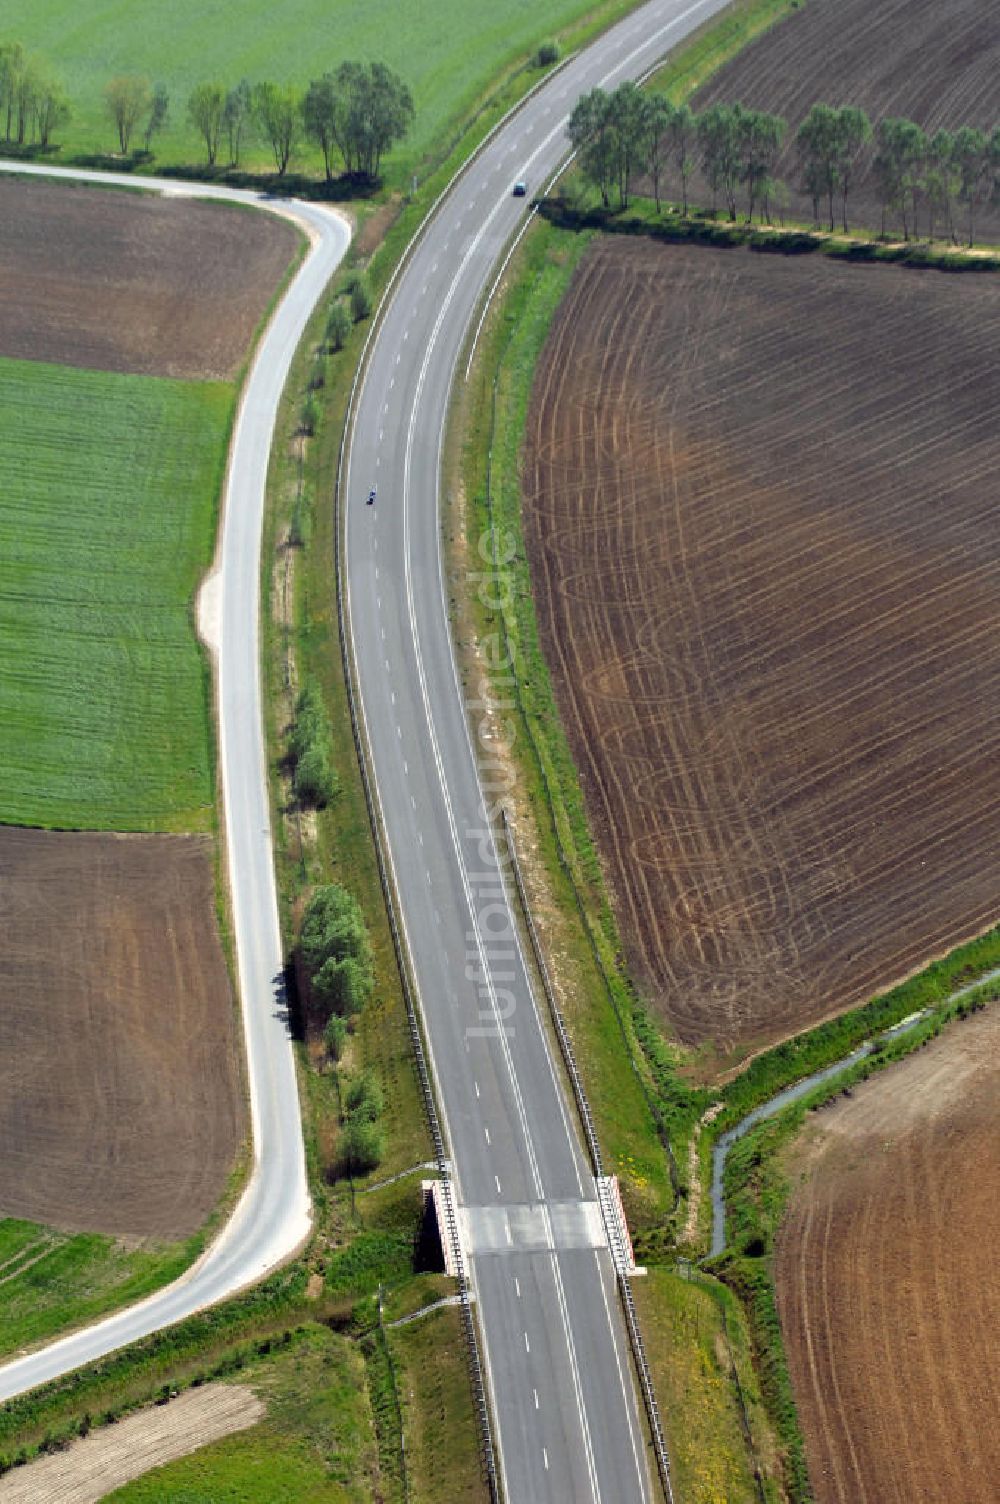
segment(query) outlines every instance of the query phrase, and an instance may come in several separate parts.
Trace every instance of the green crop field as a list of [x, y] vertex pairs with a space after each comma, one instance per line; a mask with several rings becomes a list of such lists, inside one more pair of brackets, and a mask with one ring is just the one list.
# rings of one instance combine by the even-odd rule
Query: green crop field
[[0, 821], [37, 826], [134, 830], [205, 830], [213, 826], [214, 792], [208, 670], [193, 629], [192, 602], [198, 579], [213, 555], [218, 501], [234, 392], [229, 384], [178, 382], [0, 359], [0, 713]]
[[[14, 38], [46, 59], [67, 85], [73, 104], [73, 120], [57, 136], [72, 152], [108, 152], [114, 145], [114, 130], [103, 114], [101, 92], [110, 77], [136, 71], [165, 84], [171, 97], [171, 122], [156, 150], [159, 161], [199, 161], [201, 143], [186, 121], [186, 99], [196, 81], [215, 78], [231, 86], [244, 77], [301, 85], [344, 60], [378, 58], [397, 70], [411, 86], [416, 107], [416, 126], [389, 169], [394, 179], [405, 182], [451, 122], [470, 111], [494, 77], [544, 39], [589, 12], [625, 9], [620, 0], [499, 0], [486, 7], [458, 0], [370, 0], [362, 6], [351, 0], [287, 0], [280, 5], [204, 3], [200, 0], [178, 0], [167, 6], [156, 0], [125, 0], [110, 7], [86, 0], [68, 9], [63, 0], [6, 0], [1, 39]], [[318, 168], [318, 155], [306, 152], [303, 163]], [[251, 152], [257, 163], [266, 166], [266, 151]]]

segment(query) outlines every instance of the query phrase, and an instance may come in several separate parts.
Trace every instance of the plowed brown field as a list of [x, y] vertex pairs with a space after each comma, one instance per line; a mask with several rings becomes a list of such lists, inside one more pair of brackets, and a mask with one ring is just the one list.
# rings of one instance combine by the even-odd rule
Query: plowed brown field
[[686, 1043], [745, 1048], [806, 1027], [855, 1003], [995, 921], [1000, 913], [1000, 631], [1000, 520], [994, 483], [1000, 461], [1000, 298], [978, 279], [615, 239], [596, 243], [580, 267], [555, 321], [537, 373], [525, 454], [524, 515], [541, 634], [631, 963], [643, 990]]
[[159, 1404], [92, 1432], [55, 1455], [45, 1456], [0, 1478], [0, 1504], [97, 1504], [132, 1479], [259, 1422], [266, 1413], [264, 1403], [247, 1387], [214, 1382], [185, 1392], [165, 1404]]
[[217, 934], [210, 842], [198, 837], [53, 833], [0, 827], [0, 1146], [0, 1214], [42, 1222], [65, 1230], [179, 1238], [196, 1230], [219, 1200], [236, 1157], [243, 1126], [234, 1013], [227, 970]]
[[1000, 1473], [1000, 1386], [996, 1344], [1000, 1321], [1000, 1266], [995, 1255], [1000, 1232], [1000, 1137], [996, 1107], [1000, 1098], [1000, 1008], [993, 1007], [868, 1083], [811, 1122], [792, 1162], [792, 1174], [802, 1177], [779, 1233], [776, 1267], [780, 1314], [816, 1500], [827, 1504], [995, 1504]]
[[215, 204], [98, 189], [36, 183], [0, 177], [0, 355], [121, 372], [177, 377], [228, 378], [240, 368], [253, 333], [296, 249], [295, 227], [272, 216]]
[[[930, 132], [969, 125], [987, 129], [1000, 122], [1000, 8], [991, 0], [876, 0], [811, 0], [738, 55], [691, 102], [697, 110], [719, 100], [742, 102], [786, 116], [790, 126], [789, 141], [815, 101], [862, 106], [874, 121], [891, 115], [912, 118]], [[881, 211], [875, 190], [859, 180], [859, 190], [851, 199], [850, 217], [854, 224], [879, 228]], [[977, 215], [977, 239], [1000, 240], [1000, 204]], [[790, 145], [777, 164], [776, 175], [794, 189], [799, 181], [796, 153]], [[812, 213], [809, 199], [793, 193], [794, 213], [807, 218]], [[920, 209], [920, 229], [927, 231], [927, 213]], [[964, 209], [957, 212], [959, 229], [964, 225]], [[872, 158], [869, 150], [861, 164], [866, 169]]]

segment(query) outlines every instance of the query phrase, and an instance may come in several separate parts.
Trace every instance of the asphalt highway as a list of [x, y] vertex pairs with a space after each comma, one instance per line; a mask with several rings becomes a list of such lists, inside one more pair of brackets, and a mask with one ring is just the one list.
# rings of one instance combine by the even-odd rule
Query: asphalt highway
[[[290, 1255], [309, 1233], [310, 1209], [294, 1061], [280, 989], [284, 964], [273, 868], [259, 670], [260, 538], [271, 436], [288, 368], [310, 314], [350, 242], [350, 225], [333, 211], [300, 202], [266, 200], [267, 208], [296, 220], [309, 234], [312, 245], [258, 347], [235, 424], [225, 494], [217, 578], [219, 746], [225, 811], [227, 856], [246, 1047], [254, 1148], [253, 1170], [234, 1214], [203, 1257], [181, 1279], [134, 1306], [0, 1368], [0, 1402], [188, 1316], [255, 1281]], [[257, 195], [202, 185], [0, 163], [0, 170], [139, 186], [171, 196], [211, 197], [261, 205]]]
[[479, 722], [476, 687], [466, 699], [453, 656], [448, 614], [448, 590], [480, 586], [473, 560], [468, 581], [452, 586], [445, 580], [440, 545], [441, 449], [453, 381], [464, 379], [467, 343], [499, 261], [525, 217], [526, 200], [512, 196], [516, 179], [540, 192], [565, 156], [567, 116], [580, 92], [642, 76], [667, 50], [723, 6], [723, 0], [652, 0], [559, 70], [496, 134], [451, 189], [402, 273], [383, 317], [360, 390], [345, 476], [347, 593], [360, 701], [391, 862], [451, 1153], [459, 1220], [477, 1304], [506, 1498], [513, 1504], [643, 1500], [653, 1497], [647, 1446], [637, 1407], [611, 1261], [597, 1212], [595, 1187], [552, 1057], [487, 818], [497, 794], [489, 779], [484, 793], [473, 745]]

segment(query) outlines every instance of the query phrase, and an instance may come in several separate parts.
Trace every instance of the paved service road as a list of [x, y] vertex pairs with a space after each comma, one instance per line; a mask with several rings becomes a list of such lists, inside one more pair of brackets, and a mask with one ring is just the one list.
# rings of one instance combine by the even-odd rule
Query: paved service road
[[[219, 557], [217, 616], [221, 628], [218, 659], [219, 733], [232, 903], [247, 1054], [255, 1155], [251, 1178], [233, 1216], [206, 1254], [183, 1278], [136, 1305], [0, 1369], [0, 1402], [188, 1315], [255, 1281], [294, 1251], [309, 1231], [310, 1215], [294, 1060], [279, 987], [284, 964], [274, 881], [260, 690], [258, 628], [261, 523], [272, 429], [290, 362], [311, 312], [350, 241], [347, 221], [318, 205], [268, 200], [266, 206], [301, 223], [313, 243], [262, 339], [245, 386], [232, 443]], [[140, 186], [170, 195], [203, 196], [261, 205], [256, 195], [200, 185], [43, 169], [44, 174]], [[0, 169], [24, 174], [40, 171], [22, 163], [0, 163]]]
[[526, 207], [511, 191], [517, 178], [539, 192], [565, 155], [567, 114], [581, 91], [640, 76], [677, 41], [722, 7], [723, 0], [652, 0], [555, 74], [495, 136], [452, 189], [402, 273], [372, 348], [358, 402], [345, 480], [347, 590], [359, 691], [383, 820], [453, 1160], [459, 1219], [477, 1303], [506, 1495], [511, 1504], [643, 1500], [653, 1497], [646, 1443], [637, 1408], [612, 1267], [595, 1203], [595, 1187], [556, 1074], [487, 824], [477, 768], [465, 705], [453, 660], [439, 541], [438, 503], [441, 445], [451, 387], [481, 298]]

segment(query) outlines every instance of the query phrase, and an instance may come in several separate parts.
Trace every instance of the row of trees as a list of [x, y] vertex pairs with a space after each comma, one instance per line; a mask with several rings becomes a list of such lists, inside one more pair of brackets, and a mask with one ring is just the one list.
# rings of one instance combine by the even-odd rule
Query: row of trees
[[956, 201], [966, 208], [968, 243], [973, 245], [976, 211], [988, 201], [1000, 202], [1000, 125], [989, 132], [966, 126], [953, 133], [942, 129], [929, 137], [920, 126], [904, 118], [886, 119], [879, 123], [873, 170], [882, 207], [882, 232], [884, 236], [887, 209], [900, 214], [905, 239], [917, 234], [920, 209], [926, 207], [928, 218], [928, 237], [933, 241], [937, 224], [943, 223], [950, 239], [956, 240], [954, 213]]
[[[747, 220], [751, 223], [758, 209], [769, 219], [772, 198], [787, 191], [774, 177], [787, 134], [787, 123], [782, 117], [736, 104], [714, 104], [699, 115], [626, 82], [610, 94], [598, 88], [580, 97], [570, 117], [569, 136], [582, 172], [599, 189], [604, 207], [610, 207], [613, 192], [624, 209], [636, 179], [648, 177], [659, 213], [664, 180], [670, 173], [679, 187], [683, 213], [687, 215], [690, 179], [699, 168], [711, 190], [713, 212], [721, 195], [731, 220], [736, 221], [740, 191], [744, 191]], [[825, 201], [831, 232], [834, 228], [835, 202], [839, 200], [844, 230], [848, 229], [848, 199], [862, 170], [865, 149], [874, 140], [876, 149], [869, 170], [882, 207], [882, 233], [889, 210], [900, 214], [905, 239], [917, 231], [919, 211], [926, 206], [930, 239], [939, 224], [955, 239], [954, 208], [960, 202], [967, 211], [969, 241], [973, 240], [976, 209], [989, 200], [1000, 198], [1000, 126], [990, 134], [970, 127], [928, 135], [911, 120], [884, 118], [874, 133], [869, 117], [861, 109], [816, 104], [798, 129], [795, 139], [799, 189], [812, 201], [814, 220], [819, 223], [821, 202]]]
[[[303, 138], [320, 148], [327, 181], [331, 181], [338, 156], [346, 173], [376, 179], [385, 153], [406, 136], [414, 119], [414, 102], [407, 84], [383, 63], [346, 62], [311, 82], [305, 91], [267, 81], [252, 83], [245, 78], [230, 89], [218, 82], [199, 83], [187, 97], [187, 117], [204, 142], [208, 167], [214, 167], [224, 152], [227, 166], [237, 168], [248, 139], [263, 141], [271, 150], [278, 175], [283, 176]], [[64, 87], [40, 61], [27, 55], [19, 42], [0, 43], [0, 128], [7, 143], [49, 148], [55, 132], [70, 119], [70, 106]], [[113, 77], [104, 89], [103, 103], [121, 155], [128, 155], [139, 137], [147, 154], [170, 120], [170, 100], [166, 86], [141, 75], [130, 74]]]
[[385, 153], [407, 134], [414, 117], [413, 97], [404, 81], [384, 64], [347, 62], [311, 82], [303, 95], [293, 87], [264, 82], [252, 86], [245, 80], [228, 93], [220, 83], [201, 83], [190, 93], [187, 115], [204, 142], [208, 166], [215, 166], [222, 143], [227, 144], [230, 165], [237, 165], [244, 129], [250, 124], [270, 145], [279, 177], [285, 173], [295, 149], [303, 135], [321, 149], [327, 181], [331, 181], [337, 153], [346, 172], [376, 179]]
[[38, 144], [43, 148], [49, 147], [54, 132], [69, 119], [69, 106], [64, 87], [51, 73], [43, 61], [28, 54], [19, 42], [0, 43], [0, 121], [6, 142], [21, 146]]

